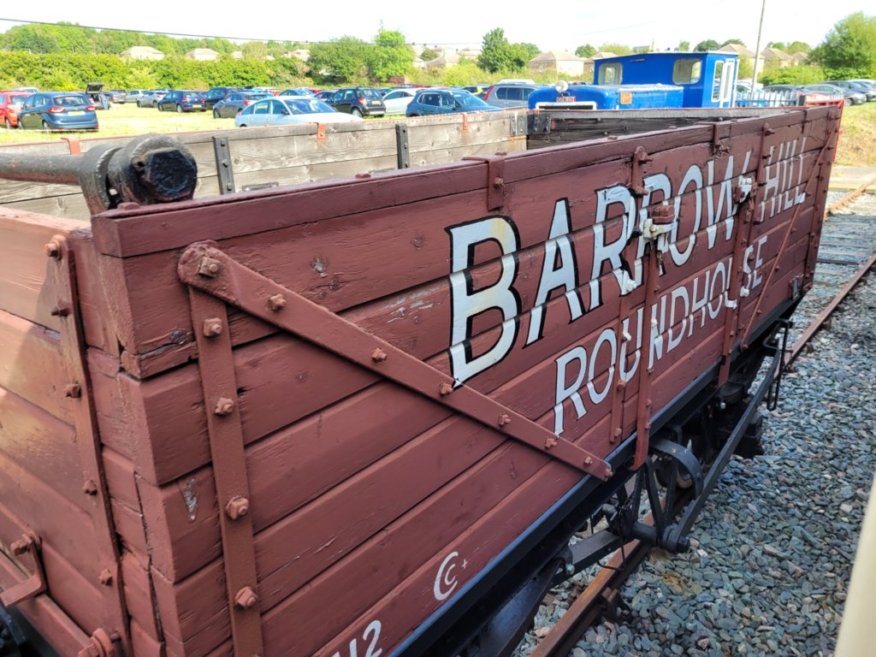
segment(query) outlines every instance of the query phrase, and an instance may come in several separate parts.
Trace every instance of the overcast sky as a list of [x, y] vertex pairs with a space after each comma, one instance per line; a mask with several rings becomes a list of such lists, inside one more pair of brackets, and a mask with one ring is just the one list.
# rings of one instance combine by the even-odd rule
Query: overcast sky
[[[371, 40], [380, 27], [401, 31], [409, 42], [454, 46], [480, 43], [485, 33], [496, 27], [503, 28], [509, 41], [533, 42], [543, 50], [564, 49], [572, 51], [581, 44], [620, 43], [631, 46], [653, 45], [660, 50], [675, 46], [683, 39], [694, 45], [701, 40], [738, 38], [754, 49], [762, 0], [681, 0], [661, 3], [655, 0], [520, 2], [486, 2], [475, 0], [377, 0], [373, 2], [345, 0], [287, 0], [276, 3], [260, 0], [249, 2], [209, 2], [186, 0], [151, 0], [144, 2], [42, 0], [30, 3], [10, 3], [0, 14], [5, 19], [77, 23], [82, 25], [267, 40], [320, 41], [347, 35]], [[863, 0], [835, 0], [813, 4], [798, 0], [766, 0], [762, 45], [770, 41], [803, 41], [816, 46], [836, 22], [856, 11], [865, 11]], [[0, 32], [16, 23], [0, 19]]]

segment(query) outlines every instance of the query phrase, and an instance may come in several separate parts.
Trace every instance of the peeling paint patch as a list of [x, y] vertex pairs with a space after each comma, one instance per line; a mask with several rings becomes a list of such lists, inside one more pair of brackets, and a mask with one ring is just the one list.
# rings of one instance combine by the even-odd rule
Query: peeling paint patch
[[195, 488], [197, 482], [196, 478], [192, 477], [186, 483], [182, 492], [184, 500], [188, 513], [188, 519], [193, 522], [197, 519], [198, 500]]

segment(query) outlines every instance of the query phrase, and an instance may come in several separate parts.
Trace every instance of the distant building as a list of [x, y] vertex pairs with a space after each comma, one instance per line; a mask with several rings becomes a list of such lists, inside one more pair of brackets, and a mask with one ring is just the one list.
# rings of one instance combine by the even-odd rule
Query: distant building
[[458, 64], [463, 59], [467, 59], [472, 61], [476, 61], [482, 50], [477, 47], [465, 47], [457, 49], [434, 49], [435, 52], [440, 52], [437, 58], [425, 62], [425, 68], [442, 68]]
[[578, 77], [583, 76], [584, 70], [584, 60], [571, 53], [564, 51], [547, 51], [540, 54], [528, 62], [528, 67], [532, 72], [563, 74]]
[[790, 55], [791, 59], [791, 66], [799, 66], [803, 65], [808, 64], [809, 60], [809, 53], [799, 52], [792, 55]]
[[220, 53], [214, 50], [207, 48], [195, 48], [184, 55], [188, 59], [199, 61], [217, 61], [220, 57]]
[[300, 60], [304, 62], [308, 61], [310, 57], [310, 49], [298, 49], [291, 52], [291, 55]]
[[785, 68], [792, 65], [792, 60], [791, 56], [781, 50], [774, 48], [764, 48], [761, 52], [761, 57], [764, 63], [764, 69]]
[[121, 52], [120, 55], [123, 58], [138, 60], [161, 60], [166, 56], [159, 50], [150, 46], [134, 46]]
[[736, 53], [740, 59], [746, 58], [749, 59], [754, 59], [755, 53], [742, 44], [727, 44], [718, 49], [719, 52]]

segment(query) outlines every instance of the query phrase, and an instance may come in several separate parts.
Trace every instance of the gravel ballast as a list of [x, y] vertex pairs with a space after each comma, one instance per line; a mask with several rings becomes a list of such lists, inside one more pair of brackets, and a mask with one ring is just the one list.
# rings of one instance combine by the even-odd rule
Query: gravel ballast
[[[610, 655], [634, 656], [833, 655], [859, 532], [876, 464], [876, 386], [872, 381], [876, 350], [876, 283], [871, 273], [839, 308], [828, 327], [814, 337], [812, 352], [802, 354], [784, 378], [780, 404], [775, 411], [765, 413], [764, 454], [749, 462], [734, 456], [691, 533], [692, 550], [676, 556], [655, 550], [622, 589], [622, 598], [628, 606], [613, 623], [608, 621], [590, 629], [571, 654], [575, 657]], [[535, 627], [516, 654], [524, 655], [561, 615], [583, 584], [575, 580], [553, 593], [539, 611]], [[876, 230], [876, 195], [864, 195], [844, 211], [858, 213], [852, 220]], [[813, 293], [794, 317], [799, 331], [819, 309], [825, 293]]]

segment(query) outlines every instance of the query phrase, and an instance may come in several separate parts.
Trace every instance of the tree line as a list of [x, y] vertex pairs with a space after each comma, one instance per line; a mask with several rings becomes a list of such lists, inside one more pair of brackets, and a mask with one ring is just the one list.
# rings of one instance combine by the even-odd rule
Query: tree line
[[[113, 88], [189, 87], [194, 88], [233, 84], [254, 86], [311, 84], [320, 85], [381, 82], [403, 77], [415, 82], [430, 84], [475, 84], [499, 76], [527, 76], [552, 81], [556, 75], [527, 73], [528, 62], [540, 52], [533, 43], [511, 43], [499, 27], [484, 34], [479, 55], [451, 66], [423, 70], [413, 67], [416, 54], [401, 32], [381, 29], [371, 41], [345, 36], [325, 42], [307, 44], [287, 41], [252, 41], [241, 45], [222, 38], [182, 38], [118, 30], [99, 30], [67, 23], [17, 25], [0, 35], [0, 85], [64, 89], [82, 89], [87, 82], [98, 80]], [[800, 41], [767, 44], [790, 54], [808, 52], [808, 65], [764, 72], [764, 82], [809, 82], [827, 78], [876, 77], [876, 18], [859, 12], [840, 20], [815, 49]], [[120, 59], [119, 55], [131, 46], [152, 46], [167, 55], [161, 61], [136, 61]], [[617, 43], [604, 43], [597, 47], [588, 43], [577, 48], [575, 54], [585, 58], [602, 50], [621, 55], [649, 49], [636, 49]], [[738, 38], [720, 42], [709, 39], [693, 45], [682, 40], [677, 50], [709, 51], [734, 43], [744, 45]], [[195, 48], [210, 48], [221, 54], [219, 60], [205, 63], [184, 58], [185, 53]], [[288, 54], [302, 47], [309, 51], [309, 60], [301, 61]], [[441, 55], [435, 48], [422, 50], [421, 58], [428, 61]], [[750, 76], [751, 61], [741, 60], [740, 77]], [[238, 50], [244, 59], [230, 56]]]

